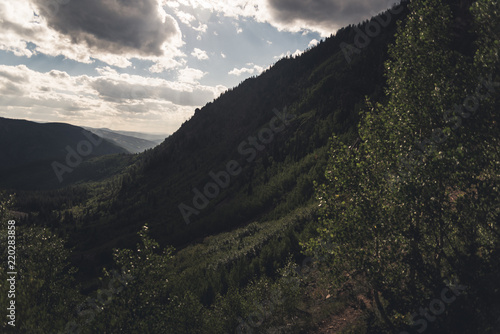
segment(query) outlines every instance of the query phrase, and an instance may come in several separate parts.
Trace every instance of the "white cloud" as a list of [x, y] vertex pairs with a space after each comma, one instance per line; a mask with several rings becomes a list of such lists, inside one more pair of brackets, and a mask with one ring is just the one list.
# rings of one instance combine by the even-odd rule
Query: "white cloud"
[[196, 26], [192, 23], [197, 20], [195, 16], [189, 13], [183, 11], [178, 10], [174, 12], [176, 13], [175, 14], [179, 19], [180, 21], [188, 26], [194, 30], [200, 32], [200, 33], [204, 33], [207, 31], [208, 27], [207, 25], [200, 22], [198, 22], [198, 26]]
[[179, 82], [196, 83], [203, 77], [206, 73], [200, 70], [186, 67], [185, 69], [179, 70], [178, 80]]
[[246, 67], [238, 69], [239, 68], [235, 68], [228, 73], [230, 75], [240, 76], [243, 74], [248, 74], [250, 75], [255, 74], [259, 74], [263, 72], [264, 68], [260, 66], [256, 65], [255, 65], [252, 63], [248, 63], [247, 66], [253, 66], [251, 67]]
[[319, 42], [318, 40], [314, 39], [310, 41], [308, 45], [308, 49], [309, 48], [316, 46]]
[[189, 26], [191, 25], [191, 22], [196, 20], [195, 16], [189, 13], [187, 13], [182, 11], [178, 11], [175, 13], [181, 22]]
[[171, 1], [164, 0], [163, 3], [164, 5], [169, 7], [172, 8], [179, 8], [180, 6], [180, 4], [176, 1], [175, 0]]
[[193, 27], [195, 26], [191, 27], [194, 28], [192, 29], [199, 32], [204, 33], [207, 31], [208, 27], [206, 24], [202, 24], [200, 23], [198, 27]]
[[23, 65], [15, 66], [0, 65], [0, 117], [26, 118], [38, 121], [57, 121], [90, 126], [143, 131], [167, 132], [172, 133], [194, 112], [195, 107], [200, 107], [217, 97], [228, 88], [221, 86], [201, 86], [197, 81], [205, 75], [202, 71], [186, 67], [179, 71], [179, 82], [161, 79], [120, 73], [109, 67], [98, 68], [96, 76], [81, 75], [72, 77], [66, 72], [55, 70], [44, 73], [32, 70]]
[[221, 57], [225, 59], [226, 57], [226, 55], [225, 54], [221, 52]]
[[227, 73], [230, 75], [240, 76], [241, 75], [245, 73], [252, 74], [253, 74], [254, 70], [253, 68], [243, 68], [239, 69], [235, 68], [229, 72]]
[[199, 60], [205, 60], [209, 59], [208, 55], [207, 55], [206, 51], [204, 51], [198, 48], [194, 48], [194, 50], [191, 54], [191, 55]]
[[304, 52], [302, 50], [296, 49], [297, 50], [292, 53], [291, 51], [287, 51], [286, 53], [282, 53], [282, 54], [278, 56], [277, 56], [272, 57], [276, 60], [283, 59], [281, 58], [288, 57], [295, 57], [300, 55]]

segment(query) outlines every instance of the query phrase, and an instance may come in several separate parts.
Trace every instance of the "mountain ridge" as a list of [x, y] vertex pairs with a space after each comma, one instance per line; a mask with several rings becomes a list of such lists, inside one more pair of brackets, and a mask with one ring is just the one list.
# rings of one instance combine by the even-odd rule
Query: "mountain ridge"
[[[166, 137], [155, 135], [151, 135], [135, 132], [115, 131], [110, 129], [102, 128], [82, 127], [85, 129], [99, 136], [108, 140], [134, 154], [144, 152], [145, 150], [153, 148], [163, 142]], [[153, 140], [143, 139], [147, 137], [152, 138], [158, 138]], [[124, 134], [129, 133], [130, 135]], [[131, 135], [135, 134], [136, 136]]]
[[0, 180], [1, 187], [24, 189], [38, 189], [60, 187], [66, 185], [62, 176], [73, 170], [74, 166], [79, 165], [91, 158], [114, 154], [124, 154], [129, 152], [124, 149], [80, 127], [65, 123], [39, 123], [26, 120], [2, 118], [0, 120], [0, 168], [3, 176]]

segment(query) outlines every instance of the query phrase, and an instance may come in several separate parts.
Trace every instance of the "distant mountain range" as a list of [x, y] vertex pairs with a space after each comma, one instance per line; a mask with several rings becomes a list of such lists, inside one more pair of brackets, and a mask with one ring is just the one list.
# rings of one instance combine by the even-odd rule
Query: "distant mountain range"
[[146, 150], [154, 147], [158, 145], [163, 142], [168, 135], [162, 135], [148, 134], [136, 132], [124, 131], [118, 131], [112, 130], [105, 128], [97, 128], [83, 127], [87, 130], [121, 147], [126, 149], [129, 153], [140, 153]]
[[108, 175], [108, 171], [116, 172], [120, 168], [127, 165], [128, 158], [119, 158], [118, 167], [108, 162], [110, 158], [98, 160], [97, 157], [119, 154], [140, 153], [161, 143], [166, 136], [139, 133], [115, 131], [103, 129], [84, 128], [63, 123], [41, 123], [24, 120], [0, 118], [0, 186], [4, 188], [27, 189], [36, 189], [53, 188], [77, 182], [98, 179]]

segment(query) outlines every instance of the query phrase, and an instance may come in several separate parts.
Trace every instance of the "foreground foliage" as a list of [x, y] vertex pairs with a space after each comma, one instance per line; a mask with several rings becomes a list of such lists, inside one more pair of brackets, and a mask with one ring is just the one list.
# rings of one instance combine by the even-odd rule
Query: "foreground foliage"
[[[386, 63], [389, 100], [387, 104], [368, 104], [369, 110], [364, 114], [359, 129], [360, 145], [350, 147], [333, 137], [330, 163], [326, 173], [329, 182], [317, 188], [322, 210], [321, 237], [339, 245], [332, 253], [331, 267], [345, 280], [344, 272], [364, 277], [386, 326], [394, 329], [443, 333], [487, 332], [499, 317], [498, 290], [500, 275], [498, 256], [499, 244], [499, 130], [498, 125], [499, 85], [499, 3], [494, 1], [477, 1], [471, 9], [475, 21], [468, 22], [477, 35], [475, 54], [471, 57], [460, 50], [454, 28], [454, 19], [451, 7], [438, 0], [412, 2], [410, 18], [399, 29], [395, 45], [390, 51], [391, 60]], [[429, 316], [416, 312], [437, 297], [450, 279], [468, 287], [468, 294], [457, 302]], [[312, 240], [308, 245], [314, 249], [316, 241]]]

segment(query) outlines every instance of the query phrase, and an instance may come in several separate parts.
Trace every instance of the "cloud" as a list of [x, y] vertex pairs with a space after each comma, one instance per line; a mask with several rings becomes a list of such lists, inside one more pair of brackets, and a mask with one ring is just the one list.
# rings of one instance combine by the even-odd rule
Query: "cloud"
[[[282, 53], [282, 54], [278, 56], [277, 56], [272, 57], [276, 60], [283, 59], [281, 58], [288, 57], [295, 57], [301, 55], [304, 51], [297, 49], [293, 53], [290, 51], [285, 52], [287, 53]], [[311, 45], [311, 44], [312, 43], [308, 44]]]
[[318, 40], [314, 39], [310, 41], [308, 45], [308, 49], [309, 48], [316, 46], [319, 42]]
[[235, 68], [228, 73], [230, 75], [240, 76], [245, 73], [250, 75], [255, 74], [259, 74], [263, 72], [264, 68], [260, 66], [250, 63], [246, 65], [248, 66], [252, 66], [253, 64], [253, 67], [239, 68], [241, 69]]
[[[22, 83], [27, 82], [29, 81], [29, 77], [23, 73], [13, 70], [13, 68], [9, 67], [2, 67], [0, 70], [0, 77], [6, 78], [7, 79], [12, 83]], [[27, 69], [25, 65], [20, 65], [19, 68], [23, 69]]]
[[180, 82], [195, 83], [199, 81], [206, 73], [200, 70], [191, 68], [184, 68], [186, 69], [179, 70], [178, 81]]
[[390, 7], [396, 0], [373, 0], [369, 1], [363, 0], [268, 0], [268, 9], [273, 20], [278, 26], [285, 27], [292, 31], [299, 31], [303, 29], [308, 29], [315, 30], [325, 35], [351, 23], [356, 23], [368, 18], [377, 13]]
[[166, 82], [160, 82], [149, 84], [124, 80], [120, 81], [110, 78], [98, 78], [91, 83], [91, 87], [95, 89], [103, 100], [117, 103], [121, 105], [128, 104], [127, 102], [131, 100], [136, 101], [156, 101], [160, 100], [164, 101], [168, 101], [176, 105], [185, 106], [199, 106], [204, 104], [214, 98], [214, 90], [208, 87], [198, 86], [176, 85]]
[[49, 27], [70, 38], [73, 44], [85, 43], [90, 49], [94, 49], [115, 54], [130, 53], [147, 56], [164, 56], [163, 44], [175, 40], [180, 32], [174, 19], [163, 11], [158, 0], [142, 0], [138, 1], [126, 0], [119, 1], [113, 0], [87, 0], [83, 1], [69, 0], [66, 4], [58, 6], [57, 13], [54, 13], [52, 8], [47, 6], [48, 0], [32, 0], [41, 16], [45, 18]]
[[[192, 115], [196, 107], [200, 107], [217, 97], [228, 88], [221, 86], [205, 86], [196, 82], [206, 74], [198, 69], [186, 68], [179, 71], [179, 82], [162, 79], [120, 73], [109, 67], [98, 68], [95, 76], [82, 75], [72, 76], [63, 71], [53, 70], [44, 73], [32, 70], [23, 65], [15, 66], [0, 65], [0, 116], [6, 117], [25, 118], [40, 121], [58, 121], [98, 127], [108, 127], [118, 129], [137, 129], [137, 131], [166, 131], [170, 134]], [[161, 130], [168, 125], [168, 130]]]
[[18, 85], [14, 84], [11, 82], [7, 82], [0, 84], [0, 95], [13, 96], [22, 96], [23, 92], [22, 88]]
[[131, 65], [131, 59], [135, 58], [149, 60], [154, 63], [153, 68], [160, 71], [185, 65], [184, 55], [180, 50], [184, 43], [176, 20], [165, 12], [161, 6], [161, 0], [142, 0], [138, 1], [124, 0], [17, 0], [17, 1], [0, 1], [0, 50], [10, 51], [17, 56], [31, 57], [37, 54], [44, 54], [50, 56], [61, 56], [83, 63], [92, 63], [97, 59], [114, 66], [127, 67]]
[[196, 20], [195, 16], [192, 15], [192, 14], [182, 11], [178, 11], [177, 10], [176, 15], [182, 23], [183, 23], [189, 26], [191, 25], [191, 22]]
[[200, 23], [198, 27], [196, 27], [192, 26], [192, 29], [201, 33], [205, 33], [207, 31], [208, 27], [206, 24], [202, 24]]
[[294, 32], [307, 31], [317, 32], [324, 36], [328, 36], [340, 28], [347, 25], [360, 22], [390, 7], [399, 0], [271, 0], [174, 0], [166, 2], [172, 9], [182, 5], [208, 10], [212, 12], [220, 13], [225, 16], [237, 19], [241, 17], [250, 17], [259, 22], [266, 22], [281, 30]]
[[194, 50], [191, 54], [191, 55], [199, 60], [205, 60], [209, 59], [208, 55], [207, 55], [206, 51], [204, 51], [198, 48], [194, 48]]

